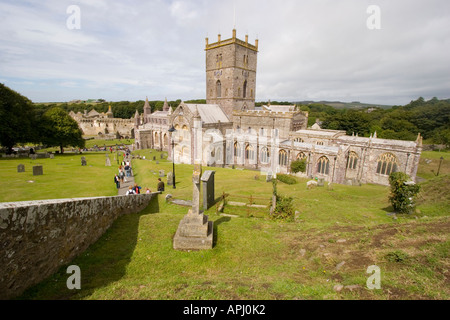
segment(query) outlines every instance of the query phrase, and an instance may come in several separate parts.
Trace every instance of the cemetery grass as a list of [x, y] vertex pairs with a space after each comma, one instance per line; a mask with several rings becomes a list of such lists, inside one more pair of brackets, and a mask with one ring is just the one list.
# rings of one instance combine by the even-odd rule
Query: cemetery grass
[[[168, 203], [164, 198], [169, 192], [175, 198], [189, 200], [192, 195], [191, 175], [193, 167], [189, 165], [176, 165], [176, 189], [166, 185], [166, 191], [141, 212], [120, 217], [100, 239], [85, 252], [71, 262], [81, 268], [81, 290], [67, 290], [67, 266], [40, 284], [28, 290], [18, 299], [262, 299], [439, 299], [446, 300], [450, 298], [449, 271], [450, 228], [448, 190], [444, 198], [439, 196], [442, 188], [448, 188], [448, 170], [441, 171], [442, 176], [429, 179], [423, 184], [427, 194], [420, 199], [417, 212], [410, 215], [394, 215], [388, 200], [389, 187], [365, 185], [360, 187], [337, 185], [306, 190], [306, 179], [299, 179], [296, 185], [278, 184], [278, 193], [294, 197], [294, 206], [299, 212], [294, 222], [270, 221], [266, 210], [226, 205], [223, 213], [216, 213], [215, 205], [205, 212], [214, 223], [214, 250], [185, 252], [172, 250], [172, 240], [180, 220], [187, 212], [187, 208]], [[272, 185], [266, 182], [264, 176], [254, 179], [258, 172], [247, 170], [209, 168], [215, 170], [216, 197], [225, 192], [238, 201], [244, 201], [242, 197], [253, 195], [270, 200]], [[154, 190], [159, 170], [171, 171], [172, 163], [159, 157], [158, 151], [138, 150], [150, 160], [154, 156], [159, 161], [133, 160], [135, 179], [141, 186]], [[366, 271], [371, 264], [381, 268], [381, 289], [369, 290], [365, 284], [369, 275]], [[424, 173], [431, 168], [420, 168]]]
[[[109, 154], [112, 166], [108, 167], [105, 166], [105, 152], [87, 152], [81, 154], [69, 153], [59, 154], [55, 154], [54, 159], [46, 158], [32, 160], [29, 158], [0, 158], [0, 202], [52, 199], [117, 195], [117, 190], [113, 181], [114, 175], [117, 171], [117, 166], [114, 161], [114, 154]], [[33, 165], [43, 165], [43, 175], [33, 176]], [[25, 172], [17, 173], [17, 167], [20, 163], [25, 166]], [[87, 166], [81, 166], [81, 159], [82, 155], [87, 159]]]

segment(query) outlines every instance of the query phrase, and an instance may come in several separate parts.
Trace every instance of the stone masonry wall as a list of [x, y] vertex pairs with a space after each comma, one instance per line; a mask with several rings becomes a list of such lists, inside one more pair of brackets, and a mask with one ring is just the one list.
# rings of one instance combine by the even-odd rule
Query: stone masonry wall
[[65, 199], [0, 203], [0, 299], [9, 299], [21, 294], [27, 288], [40, 282], [57, 271], [59, 267], [70, 262], [74, 258], [83, 252], [101, 236], [112, 224], [118, 217], [124, 214], [139, 212], [145, 208], [157, 193], [139, 195]]

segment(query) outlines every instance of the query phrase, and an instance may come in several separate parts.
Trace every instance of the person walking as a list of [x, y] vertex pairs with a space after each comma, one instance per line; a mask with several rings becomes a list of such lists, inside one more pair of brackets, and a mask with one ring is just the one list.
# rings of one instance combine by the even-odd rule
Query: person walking
[[165, 191], [164, 190], [164, 182], [160, 180], [162, 179], [160, 178], [158, 178], [157, 190], [161, 192]]
[[134, 190], [136, 194], [140, 194], [140, 191], [141, 187], [136, 184], [134, 184], [133, 190]]
[[117, 189], [120, 189], [120, 179], [118, 175], [116, 174], [115, 173], [114, 181], [116, 184]]
[[126, 193], [126, 195], [135, 194], [136, 194], [132, 186], [130, 186]]

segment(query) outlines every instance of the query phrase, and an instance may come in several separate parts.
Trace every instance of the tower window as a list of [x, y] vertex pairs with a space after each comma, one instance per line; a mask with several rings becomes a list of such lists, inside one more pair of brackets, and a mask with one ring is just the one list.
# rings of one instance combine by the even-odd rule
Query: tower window
[[246, 98], [247, 84], [247, 80], [245, 80], [243, 86], [243, 98]]
[[219, 79], [216, 83], [216, 94], [217, 98], [220, 98], [221, 96], [221, 83]]

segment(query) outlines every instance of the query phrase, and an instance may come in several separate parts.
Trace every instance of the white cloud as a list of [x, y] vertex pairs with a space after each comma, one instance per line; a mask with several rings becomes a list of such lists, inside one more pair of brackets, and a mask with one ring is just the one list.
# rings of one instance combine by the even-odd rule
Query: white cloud
[[[256, 100], [289, 100], [356, 100], [387, 104], [406, 103], [419, 96], [449, 98], [450, 44], [448, 33], [450, 26], [450, 4], [445, 0], [422, 1], [418, 0], [376, 1], [381, 10], [381, 30], [367, 30], [367, 7], [373, 2], [365, 0], [317, 1], [276, 0], [207, 1], [181, 0], [171, 1], [157, 0], [147, 1], [129, 0], [123, 1], [49, 0], [32, 4], [26, 1], [5, 1], [0, 4], [0, 72], [5, 83], [33, 100], [53, 101], [57, 91], [58, 99], [69, 100], [78, 95], [90, 96], [101, 93], [106, 100], [136, 100], [148, 96], [154, 99], [184, 99], [205, 98], [204, 39], [207, 35], [214, 42], [219, 31], [224, 39], [230, 36], [235, 20], [238, 38], [248, 34], [250, 43], [259, 38]], [[69, 30], [66, 26], [67, 6], [77, 4], [81, 10], [81, 30]], [[50, 81], [38, 91], [19, 83]]]

